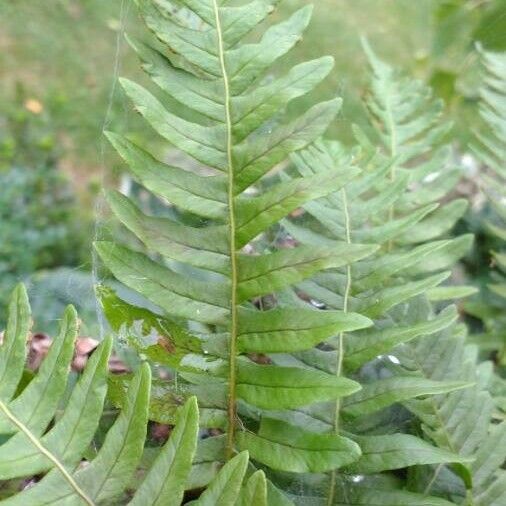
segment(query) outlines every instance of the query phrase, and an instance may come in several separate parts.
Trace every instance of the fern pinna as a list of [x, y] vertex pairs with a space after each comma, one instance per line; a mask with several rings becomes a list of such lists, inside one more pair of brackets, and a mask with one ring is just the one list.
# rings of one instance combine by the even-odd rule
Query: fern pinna
[[[298, 65], [285, 75], [270, 81], [261, 79], [270, 65], [297, 44], [310, 19], [311, 7], [304, 7], [286, 20], [267, 29], [257, 43], [244, 38], [272, 11], [273, 2], [261, 0], [236, 5], [222, 0], [183, 0], [176, 2], [154, 1], [139, 2], [142, 17], [159, 42], [148, 45], [132, 40], [146, 71], [160, 89], [193, 113], [191, 122], [138, 84], [122, 79], [123, 87], [137, 109], [159, 135], [211, 171], [211, 176], [167, 165], [127, 138], [111, 133], [109, 139], [128, 164], [133, 176], [150, 191], [179, 209], [209, 220], [207, 227], [195, 228], [170, 219], [147, 216], [127, 197], [112, 191], [108, 198], [114, 213], [160, 261], [117, 244], [100, 242], [95, 247], [116, 278], [160, 308], [163, 313], [150, 319], [154, 328], [164, 327], [164, 341], [157, 346], [169, 351], [171, 365], [179, 372], [178, 389], [197, 393], [202, 406], [213, 411], [209, 426], [225, 430], [224, 453], [215, 455], [217, 460], [229, 459], [236, 450], [249, 450], [256, 460], [276, 469], [295, 472], [326, 471], [355, 461], [361, 453], [357, 444], [344, 436], [315, 434], [297, 430], [298, 438], [292, 438], [293, 429], [282, 421], [263, 416], [271, 410], [292, 409], [313, 403], [338, 399], [356, 391], [360, 386], [352, 380], [324, 372], [254, 362], [251, 355], [307, 350], [337, 333], [367, 327], [371, 321], [358, 314], [341, 310], [321, 312], [311, 306], [281, 305], [268, 311], [258, 310], [254, 303], [259, 297], [280, 291], [326, 268], [338, 268], [369, 254], [376, 248], [368, 245], [343, 243], [327, 246], [299, 246], [270, 253], [246, 254], [246, 247], [290, 212], [309, 201], [339, 190], [359, 172], [353, 167], [341, 167], [322, 173], [280, 182], [256, 196], [259, 181], [294, 150], [301, 149], [322, 135], [339, 110], [340, 100], [319, 103], [293, 121], [282, 114], [289, 102], [313, 89], [332, 70], [332, 58], [326, 57]], [[189, 322], [178, 329], [175, 319]]]
[[[462, 381], [468, 383], [468, 388], [422, 399], [412, 399], [404, 402], [405, 407], [420, 419], [422, 432], [441, 448], [447, 449], [460, 455], [464, 461], [460, 465], [448, 467], [441, 465], [430, 468], [410, 470], [409, 482], [411, 487], [422, 492], [450, 496], [455, 504], [482, 506], [498, 506], [504, 503], [506, 496], [506, 474], [501, 468], [506, 456], [506, 422], [502, 421], [504, 414], [496, 404], [490, 392], [494, 390], [494, 372], [491, 362], [478, 363], [477, 346], [466, 345], [466, 335], [464, 327], [452, 325], [448, 328], [399, 351], [398, 355], [399, 365], [392, 366], [393, 370], [402, 374], [411, 373], [415, 379], [421, 378], [440, 381]], [[419, 311], [431, 316], [431, 307], [419, 303]]]
[[[25, 288], [20, 284], [13, 293], [9, 309], [8, 324], [0, 351], [0, 426], [0, 480], [10, 480], [11, 486], [3, 489], [0, 504], [26, 506], [58, 505], [95, 506], [119, 502], [133, 506], [179, 506], [182, 502], [186, 484], [196, 450], [199, 424], [196, 398], [190, 398], [177, 414], [175, 429], [134, 493], [129, 490], [141, 460], [147, 429], [151, 379], [149, 365], [142, 365], [131, 381], [125, 397], [124, 408], [107, 434], [98, 452], [92, 443], [102, 415], [107, 389], [108, 362], [111, 349], [111, 339], [104, 340], [92, 355], [65, 403], [63, 412], [59, 413], [66, 392], [78, 327], [77, 315], [72, 306], [66, 309], [59, 332], [35, 376], [25, 385], [26, 344], [31, 324], [30, 309]], [[220, 503], [221, 497], [233, 503], [255, 495], [259, 502], [245, 504], [266, 504], [266, 480], [261, 470], [244, 480], [248, 461], [247, 453], [243, 452], [230, 461], [219, 473], [196, 503], [201, 506]], [[40, 477], [33, 485], [17, 493], [12, 490], [15, 479], [34, 476]]]

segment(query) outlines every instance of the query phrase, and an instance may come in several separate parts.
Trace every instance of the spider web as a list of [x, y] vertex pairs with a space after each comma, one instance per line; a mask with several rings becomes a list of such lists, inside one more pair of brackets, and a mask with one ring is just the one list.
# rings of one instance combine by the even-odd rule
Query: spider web
[[[120, 75], [122, 64], [122, 56], [125, 43], [125, 35], [127, 22], [131, 8], [131, 0], [121, 0], [119, 16], [119, 27], [117, 31], [115, 52], [109, 97], [106, 111], [100, 133], [100, 188], [105, 189], [107, 185], [106, 176], [107, 171], [106, 162], [106, 143], [105, 134], [112, 121], [112, 117], [113, 107], [118, 90], [118, 82]], [[104, 280], [103, 269], [97, 254], [94, 248], [92, 248], [92, 274], [93, 286], [95, 293], [95, 311], [98, 324], [100, 340], [104, 338], [107, 328], [107, 326], [98, 295], [95, 290]], [[94, 242], [102, 239], [107, 236], [109, 227], [106, 210], [106, 205], [103, 190], [96, 196], [95, 207], [95, 219], [93, 240]], [[124, 107], [124, 115], [126, 116], [128, 108]]]

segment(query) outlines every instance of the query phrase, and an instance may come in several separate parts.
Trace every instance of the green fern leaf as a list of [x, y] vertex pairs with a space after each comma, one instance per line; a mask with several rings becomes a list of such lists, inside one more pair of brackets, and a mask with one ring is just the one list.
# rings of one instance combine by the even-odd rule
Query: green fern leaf
[[153, 466], [130, 502], [131, 506], [151, 505], [155, 506], [170, 505], [178, 505], [182, 503], [186, 481], [191, 469], [193, 455], [195, 455], [198, 432], [198, 412], [196, 398], [191, 398], [179, 412], [176, 421], [176, 427], [172, 433], [168, 444], [163, 448]]
[[[482, 367], [479, 377], [476, 358], [471, 349], [465, 345], [465, 336], [457, 333], [455, 329], [450, 328], [413, 343], [396, 353], [401, 375], [405, 368], [418, 371], [424, 378], [441, 381], [464, 381], [476, 383], [473, 387], [421, 399], [414, 399], [404, 402], [405, 406], [421, 419], [424, 433], [440, 447], [471, 460], [471, 462], [452, 467], [452, 473], [461, 479], [467, 490], [467, 497], [461, 497], [458, 504], [467, 504], [468, 499], [479, 505], [493, 504], [498, 506], [505, 497], [498, 493], [497, 500], [493, 496], [505, 484], [500, 468], [506, 456], [504, 445], [500, 444], [504, 429], [504, 422], [498, 425], [493, 422], [493, 401], [488, 391], [492, 372], [490, 367], [487, 373]], [[436, 484], [444, 466], [439, 466], [424, 480], [417, 480], [418, 490], [425, 488], [427, 492]]]
[[[362, 164], [363, 171], [339, 191], [304, 205], [305, 214], [300, 218], [283, 221], [287, 233], [302, 244], [329, 246], [337, 241], [378, 243], [382, 248], [363, 259], [356, 259], [349, 267], [325, 271], [297, 284], [300, 291], [332, 310], [356, 311], [374, 320], [373, 328], [347, 335], [343, 333], [325, 342], [335, 349], [311, 350], [275, 356], [273, 361], [278, 365], [299, 367], [314, 372], [321, 369], [341, 376], [349, 370], [355, 371], [379, 355], [393, 353], [397, 362], [396, 346], [428, 337], [451, 326], [457, 317], [454, 307], [445, 308], [439, 315], [413, 311], [419, 298], [427, 296], [449, 277], [450, 272], [440, 272], [452, 267], [471, 247], [473, 237], [465, 236], [448, 240], [442, 238], [454, 225], [466, 209], [466, 202], [456, 200], [440, 208], [438, 201], [456, 184], [460, 171], [449, 165], [448, 147], [437, 148], [438, 135], [448, 130], [448, 125], [439, 125], [443, 105], [431, 99], [430, 90], [420, 83], [403, 77], [375, 56], [366, 43], [366, 49], [373, 69], [372, 92], [367, 105], [374, 119], [374, 130], [382, 146], [381, 152], [367, 156], [349, 152], [337, 143], [321, 140], [292, 156], [298, 172], [305, 177], [348, 165]], [[470, 387], [474, 382], [461, 379], [442, 381], [406, 371], [387, 378], [364, 382], [363, 389], [331, 406], [311, 406], [278, 415], [284, 420], [320, 432], [361, 429], [361, 421], [406, 399], [426, 398]], [[367, 474], [422, 464], [408, 448], [412, 444], [420, 448], [419, 456], [428, 455], [424, 465], [467, 462], [464, 456], [450, 449], [434, 447], [422, 440], [401, 434], [389, 436], [371, 435], [350, 436], [354, 441], [363, 441], [362, 458], [344, 469]], [[327, 505], [339, 495], [337, 473], [329, 475]], [[365, 153], [374, 143], [361, 130], [357, 136]]]
[[331, 434], [318, 434], [305, 431], [300, 428], [285, 423], [279, 420], [263, 418], [258, 435], [247, 432], [242, 432], [237, 435], [239, 448], [248, 448], [252, 458], [264, 461], [273, 469], [285, 470], [296, 473], [313, 472], [322, 472], [344, 466], [356, 460], [360, 455], [360, 449], [357, 444], [347, 438]]
[[27, 340], [29, 331], [31, 327], [30, 314], [30, 308], [26, 291], [23, 285], [18, 285], [15, 289], [9, 305], [8, 318], [8, 324], [4, 335], [2, 347], [0, 349], [0, 399], [10, 400], [15, 393], [18, 384], [21, 378], [26, 358], [26, 350], [25, 341], [18, 336], [23, 336]]
[[421, 439], [407, 434], [396, 434], [392, 435], [370, 436], [352, 436], [362, 450], [362, 455], [358, 461], [348, 466], [347, 471], [354, 474], [372, 474], [384, 471], [404, 468], [416, 465], [455, 463], [466, 463], [472, 460], [433, 446]]
[[365, 489], [352, 490], [344, 493], [338, 493], [334, 504], [338, 506], [369, 506], [373, 504], [380, 506], [450, 506], [454, 503], [439, 498], [397, 490]]
[[211, 506], [220, 505], [224, 506], [236, 503], [240, 496], [242, 483], [246, 472], [248, 461], [248, 454], [245, 450], [225, 464], [218, 474], [198, 500], [191, 503], [200, 506]]
[[267, 483], [265, 475], [262, 471], [256, 471], [248, 480], [244, 486], [238, 503], [242, 506], [256, 505], [261, 506], [267, 506]]
[[[188, 390], [202, 396], [201, 403], [213, 424], [226, 413], [226, 458], [230, 458], [235, 450], [238, 415], [251, 419], [247, 405], [259, 411], [296, 407], [340, 398], [360, 388], [355, 382], [323, 372], [306, 374], [298, 369], [253, 363], [247, 354], [309, 349], [336, 332], [369, 327], [370, 320], [353, 312], [334, 311], [324, 315], [308, 304], [302, 310], [298, 304], [260, 312], [250, 303], [260, 297], [285, 290], [321, 271], [340, 268], [371, 254], [377, 247], [359, 243], [333, 243], [328, 247], [303, 246], [250, 256], [244, 248], [299, 207], [339, 190], [361, 172], [354, 166], [293, 178], [281, 177], [281, 181], [259, 192], [263, 177], [295, 151], [305, 148], [323, 134], [341, 107], [338, 99], [316, 104], [295, 120], [284, 114], [288, 102], [310, 92], [330, 71], [334, 62], [328, 57], [297, 65], [285, 75], [265, 83], [261, 79], [270, 66], [297, 43], [310, 20], [312, 8], [307, 6], [265, 31], [257, 43], [245, 38], [270, 11], [272, 4], [261, 0], [235, 5], [220, 0], [178, 1], [176, 10], [163, 0], [137, 1], [146, 24], [159, 42], [152, 45], [131, 41], [152, 81], [175, 101], [192, 110], [192, 122], [164, 104], [148, 90], [124, 78], [121, 83], [136, 109], [162, 138], [207, 168], [205, 177], [196, 170], [166, 165], [127, 139], [111, 132], [108, 136], [135, 178], [147, 189], [178, 208], [211, 220], [205, 228], [192, 227], [169, 219], [147, 216], [127, 197], [111, 191], [108, 200], [118, 219], [153, 253], [160, 255], [166, 262], [158, 262], [143, 254], [113, 243], [96, 243], [96, 248], [103, 261], [117, 279], [156, 305], [166, 320], [181, 319], [199, 330], [202, 349], [167, 359], [180, 373]], [[220, 399], [216, 404], [211, 401], [209, 374]], [[181, 274], [180, 269], [197, 268], [200, 276]], [[148, 349], [164, 363], [159, 347]], [[264, 463], [266, 456], [256, 451], [255, 458]], [[241, 449], [249, 449], [241, 433]], [[158, 315], [139, 320], [162, 318]]]
[[428, 380], [414, 376], [394, 376], [394, 377], [378, 380], [370, 384], [365, 384], [361, 390], [347, 398], [343, 403], [343, 412], [350, 415], [361, 416], [377, 411], [397, 402], [422, 396], [442, 394], [452, 391], [470, 387], [473, 383], [445, 381], [436, 381]]

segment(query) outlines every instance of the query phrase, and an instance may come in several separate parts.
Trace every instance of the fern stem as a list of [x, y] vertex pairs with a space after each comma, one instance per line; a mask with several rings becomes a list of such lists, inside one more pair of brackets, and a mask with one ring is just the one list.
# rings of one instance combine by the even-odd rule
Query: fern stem
[[[341, 193], [345, 223], [345, 239], [347, 244], [351, 244], [351, 230], [350, 219], [347, 196], [345, 188], [342, 188]], [[339, 378], [342, 374], [344, 357], [344, 340], [345, 336], [344, 332], [340, 332], [338, 336], [337, 357], [336, 374]], [[346, 282], [343, 303], [343, 312], [348, 313], [349, 300], [352, 282], [351, 266], [347, 264], [346, 271]], [[337, 470], [331, 472], [328, 499], [328, 506], [332, 506], [334, 501], [337, 477]], [[341, 406], [340, 399], [337, 399], [335, 407], [334, 426], [334, 434], [339, 435], [340, 419], [340, 410]]]
[[40, 453], [50, 460], [61, 473], [75, 491], [83, 500], [88, 506], [95, 506], [94, 502], [90, 499], [60, 462], [56, 456], [54, 455], [46, 448], [42, 444], [32, 433], [15, 415], [7, 406], [4, 402], [0, 400], [0, 408], [8, 419], [21, 430], [20, 431], [24, 433]]
[[231, 108], [231, 100], [228, 76], [225, 61], [225, 52], [218, 5], [217, 0], [213, 0], [218, 45], [219, 59], [223, 80], [225, 99], [225, 113], [227, 136], [228, 187], [228, 205], [229, 235], [231, 270], [231, 285], [230, 308], [231, 313], [229, 347], [229, 382], [227, 416], [228, 417], [226, 455], [227, 461], [233, 456], [234, 448], [236, 413], [236, 386], [237, 326], [237, 265], [235, 231], [234, 182], [234, 176], [232, 150], [232, 131]]

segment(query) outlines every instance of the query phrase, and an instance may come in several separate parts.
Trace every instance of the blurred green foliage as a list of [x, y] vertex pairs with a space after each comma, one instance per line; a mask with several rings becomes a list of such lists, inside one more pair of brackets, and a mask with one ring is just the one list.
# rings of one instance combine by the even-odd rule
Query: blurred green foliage
[[[17, 83], [22, 82], [27, 96], [38, 100], [51, 118], [51, 127], [55, 140], [61, 150], [64, 163], [78, 176], [86, 181], [101, 170], [102, 128], [106, 115], [115, 73], [117, 35], [122, 25], [120, 0], [50, 0], [42, 2], [36, 0], [0, 1], [0, 65], [3, 75], [0, 84], [0, 111], [11, 101], [16, 92]], [[116, 96], [109, 109], [111, 122], [123, 121], [121, 97]], [[124, 72], [132, 73], [138, 64], [131, 58], [123, 59], [120, 53], [117, 59]], [[126, 19], [130, 12], [129, 6], [131, 2], [125, 0], [123, 14]]]
[[14, 284], [38, 270], [55, 268], [62, 265], [75, 266], [80, 265], [88, 255], [90, 228], [86, 226], [78, 207], [76, 196], [66, 176], [57, 168], [58, 152], [51, 128], [51, 123], [38, 101], [25, 99], [23, 89], [19, 85], [16, 90], [16, 99], [1, 117], [0, 131], [0, 235], [0, 310], [4, 315], [8, 294]]

